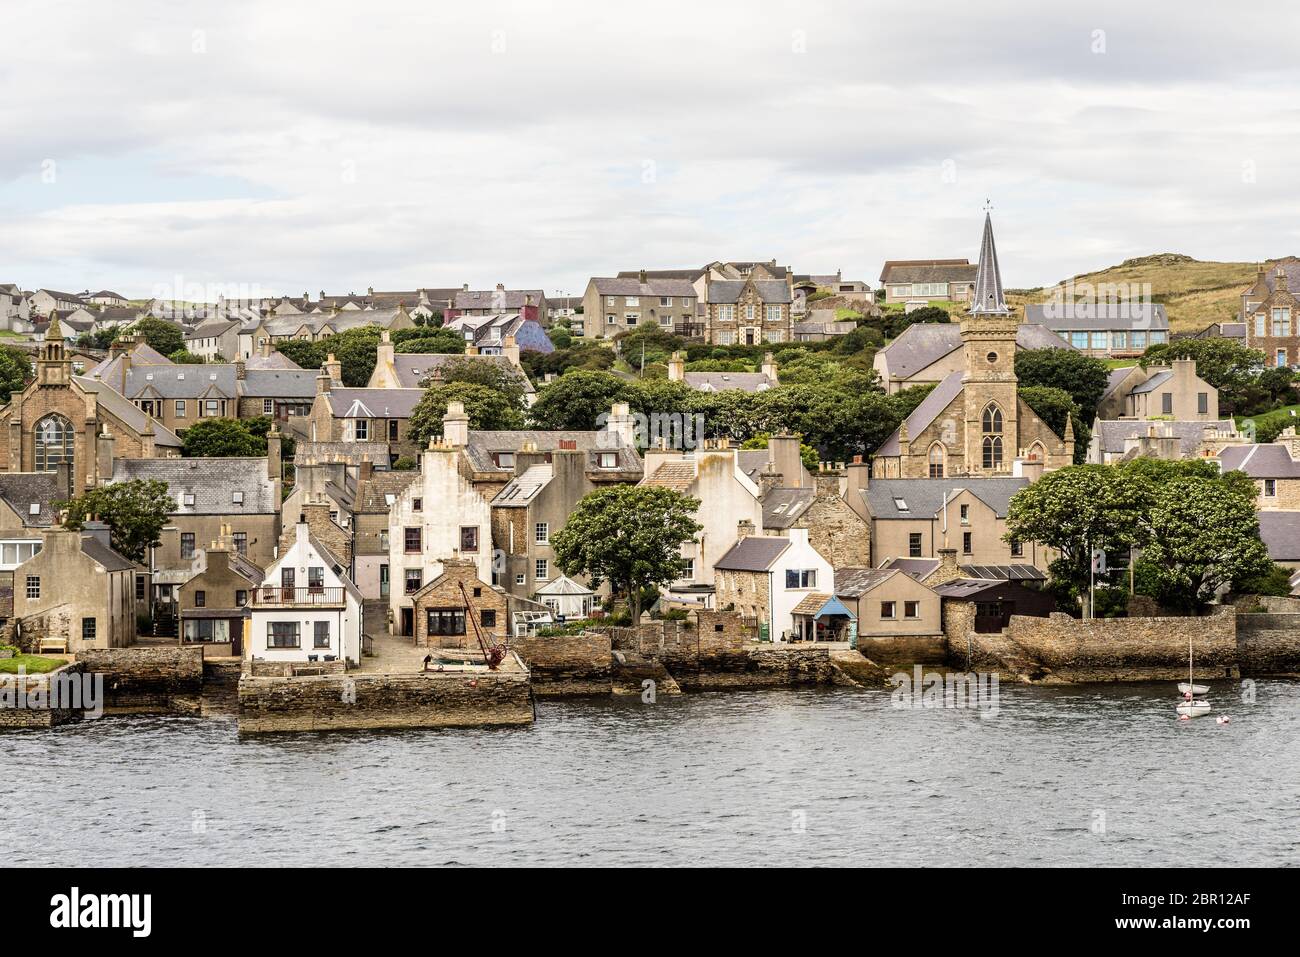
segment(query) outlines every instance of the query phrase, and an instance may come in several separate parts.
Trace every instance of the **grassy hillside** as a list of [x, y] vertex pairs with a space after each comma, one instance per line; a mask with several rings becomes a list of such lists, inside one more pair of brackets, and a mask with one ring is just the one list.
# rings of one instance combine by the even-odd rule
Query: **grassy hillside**
[[[1150, 283], [1153, 301], [1165, 304], [1173, 331], [1191, 331], [1201, 329], [1215, 321], [1230, 321], [1235, 319], [1240, 306], [1240, 292], [1255, 279], [1258, 263], [1203, 262], [1181, 254], [1165, 253], [1128, 260], [1116, 266], [1074, 277], [1075, 286], [1084, 283]], [[1008, 299], [1032, 303], [1047, 302], [1064, 283], [1058, 286], [1032, 290], [1017, 290], [1018, 295], [1008, 295]]]

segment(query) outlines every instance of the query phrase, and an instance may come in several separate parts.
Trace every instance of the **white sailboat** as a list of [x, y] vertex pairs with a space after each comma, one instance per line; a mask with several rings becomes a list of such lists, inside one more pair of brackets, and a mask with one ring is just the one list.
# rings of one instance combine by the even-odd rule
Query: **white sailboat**
[[1176, 711], [1180, 718], [1189, 718], [1202, 716], [1210, 714], [1212, 710], [1210, 703], [1204, 696], [1208, 693], [1208, 686], [1195, 684], [1193, 672], [1193, 641], [1189, 635], [1189, 676], [1187, 682], [1178, 684], [1178, 688], [1184, 699], [1176, 707]]

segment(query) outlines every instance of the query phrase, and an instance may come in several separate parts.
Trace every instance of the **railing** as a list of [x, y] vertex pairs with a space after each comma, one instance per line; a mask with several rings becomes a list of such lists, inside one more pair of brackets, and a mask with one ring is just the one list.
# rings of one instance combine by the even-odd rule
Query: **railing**
[[704, 338], [706, 330], [706, 324], [702, 323], [676, 323], [673, 330], [676, 335], [686, 338]]
[[344, 604], [344, 587], [287, 587], [261, 586], [254, 591], [253, 602], [254, 606], [293, 606], [338, 605]]

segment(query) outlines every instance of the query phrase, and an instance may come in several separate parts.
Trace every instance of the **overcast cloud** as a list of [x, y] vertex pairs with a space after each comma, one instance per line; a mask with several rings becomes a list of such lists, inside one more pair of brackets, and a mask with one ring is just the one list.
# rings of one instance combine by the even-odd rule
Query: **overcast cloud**
[[5, 0], [7, 48], [0, 62], [0, 283], [150, 296], [159, 283], [242, 284], [289, 294], [503, 283], [580, 294], [588, 277], [624, 269], [681, 267], [718, 259], [774, 259], [800, 270], [875, 279], [885, 258], [975, 256], [985, 198], [992, 200], [1006, 284], [1038, 286], [1138, 255], [1175, 250], [1205, 259], [1253, 260], [1300, 251], [1294, 152], [1300, 130], [1300, 72], [1293, 50], [1300, 14], [1295, 4], [1104, 3], [871, 4], [810, 2], [356, 2]]

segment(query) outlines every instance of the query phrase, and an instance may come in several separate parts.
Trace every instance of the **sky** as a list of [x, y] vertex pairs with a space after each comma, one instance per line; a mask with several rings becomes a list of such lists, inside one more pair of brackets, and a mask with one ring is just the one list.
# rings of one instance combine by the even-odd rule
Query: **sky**
[[991, 203], [1005, 285], [1032, 288], [1152, 252], [1180, 252], [1202, 259], [1250, 261], [1300, 252], [1300, 190], [1296, 189], [1300, 64], [1293, 52], [1300, 5], [1251, 1], [1234, 7], [1163, 2], [1013, 3], [681, 2], [315, 2], [143, 0], [4, 0], [7, 42], [0, 80], [0, 284], [186, 299], [458, 286], [528, 288], [580, 296], [589, 278], [637, 268], [681, 268], [718, 260], [759, 260], [876, 283], [884, 259], [976, 257], [985, 203]]

